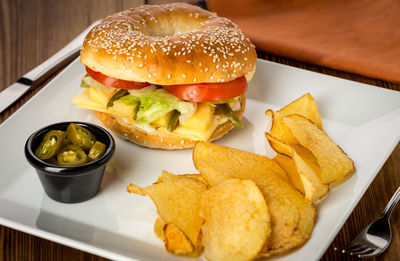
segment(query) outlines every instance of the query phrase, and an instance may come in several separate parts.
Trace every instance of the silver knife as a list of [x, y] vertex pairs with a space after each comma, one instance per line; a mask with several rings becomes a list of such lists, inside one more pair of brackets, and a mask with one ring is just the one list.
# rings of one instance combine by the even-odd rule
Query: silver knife
[[92, 28], [97, 25], [101, 21], [97, 20], [92, 24], [79, 35], [64, 47], [48, 59], [24, 75], [18, 80], [5, 89], [0, 93], [0, 114], [7, 108], [21, 97], [25, 93], [30, 89], [36, 87], [59, 69], [67, 64], [77, 57], [79, 56], [81, 46], [83, 42], [85, 37]]

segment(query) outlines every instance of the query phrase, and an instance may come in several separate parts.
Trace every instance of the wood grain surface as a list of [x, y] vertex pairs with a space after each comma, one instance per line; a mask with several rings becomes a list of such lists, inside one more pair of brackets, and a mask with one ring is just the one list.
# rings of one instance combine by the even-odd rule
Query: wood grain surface
[[[0, 90], [5, 88], [16, 80], [22, 75], [39, 64], [65, 45], [87, 27], [92, 22], [109, 14], [142, 4], [144, 1], [134, 0], [72, 0], [68, 1], [46, 0], [0, 0]], [[322, 260], [355, 260], [356, 258], [342, 255], [334, 251], [332, 247], [345, 245], [365, 226], [379, 215], [397, 187], [400, 186], [400, 145], [397, 146], [331, 245], [322, 258]], [[0, 225], [0, 261], [27, 260], [104, 260], [106, 259], [65, 246], [5, 227]], [[400, 90], [400, 86], [396, 84], [329, 69], [267, 54], [258, 54], [262, 58], [276, 62], [323, 73], [394, 90]], [[392, 215], [393, 241], [386, 253], [372, 260], [400, 260], [400, 207], [396, 207]], [[0, 122], [5, 120], [41, 88], [37, 88], [26, 95], [6, 111], [0, 115]], [[168, 2], [166, 1], [146, 1], [150, 2]]]

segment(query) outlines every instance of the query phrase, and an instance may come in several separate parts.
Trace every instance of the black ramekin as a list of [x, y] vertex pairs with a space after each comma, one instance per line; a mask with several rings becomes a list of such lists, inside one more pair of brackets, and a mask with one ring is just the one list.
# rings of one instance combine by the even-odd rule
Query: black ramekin
[[[44, 190], [49, 197], [59, 202], [66, 203], [76, 203], [88, 200], [96, 195], [100, 187], [106, 164], [113, 154], [115, 150], [115, 142], [110, 133], [103, 128], [90, 123], [79, 122], [60, 122], [45, 127], [32, 134], [28, 139], [25, 145], [25, 156], [29, 163], [35, 168]], [[60, 130], [65, 131], [70, 123], [75, 123], [86, 128], [93, 133], [96, 139], [100, 141], [106, 145], [106, 150], [103, 156], [96, 160], [79, 166], [59, 166], [50, 164], [43, 161], [36, 157], [35, 152], [45, 134], [51, 130]]]

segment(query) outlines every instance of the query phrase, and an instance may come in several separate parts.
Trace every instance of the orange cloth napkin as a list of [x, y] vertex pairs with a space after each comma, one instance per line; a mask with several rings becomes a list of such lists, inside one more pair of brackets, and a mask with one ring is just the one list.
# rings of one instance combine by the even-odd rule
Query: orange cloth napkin
[[227, 17], [234, 21], [253, 42], [258, 50], [277, 55], [291, 58], [310, 63], [381, 79], [388, 81], [400, 83], [400, 0], [251, 0], [247, 1], [237, 0], [207, 0], [207, 7], [221, 16]]

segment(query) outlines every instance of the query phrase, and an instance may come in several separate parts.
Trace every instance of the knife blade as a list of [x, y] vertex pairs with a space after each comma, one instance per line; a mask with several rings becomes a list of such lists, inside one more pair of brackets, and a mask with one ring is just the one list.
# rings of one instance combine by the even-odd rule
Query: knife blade
[[0, 93], [0, 114], [21, 97], [25, 93], [29, 90], [34, 88], [47, 79], [58, 70], [70, 62], [74, 59], [79, 56], [81, 46], [83, 42], [85, 37], [90, 30], [100, 22], [99, 20], [93, 23], [80, 34], [60, 50], [48, 59], [24, 75], [19, 79], [1, 92]]

